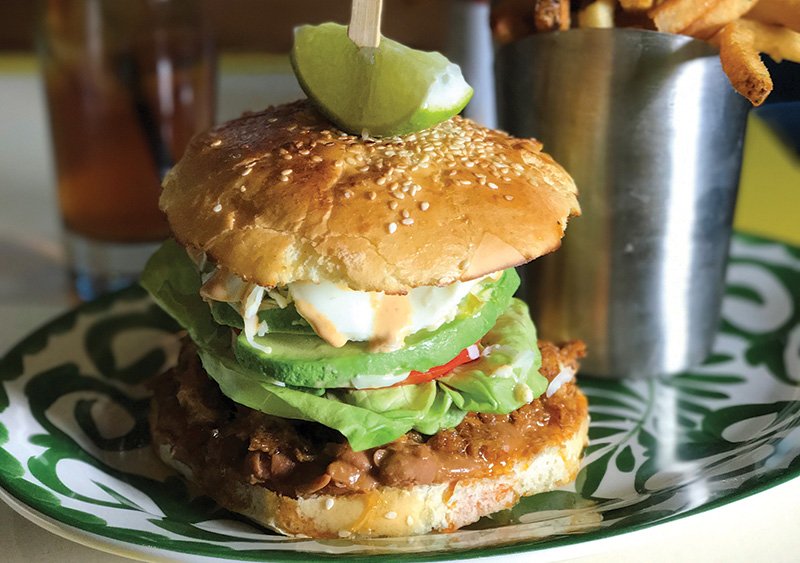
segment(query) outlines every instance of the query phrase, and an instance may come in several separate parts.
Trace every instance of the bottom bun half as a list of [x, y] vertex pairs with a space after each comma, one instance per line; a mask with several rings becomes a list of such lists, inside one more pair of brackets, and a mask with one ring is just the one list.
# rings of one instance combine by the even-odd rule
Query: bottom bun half
[[[186, 447], [186, 437], [196, 434], [210, 415], [185, 406], [191, 402], [184, 397], [201, 393], [192, 387], [174, 387], [174, 380], [181, 378], [168, 372], [160, 377], [171, 386], [165, 392], [157, 390], [151, 403], [150, 424], [154, 449], [163, 461], [177, 470], [202, 493], [208, 495], [225, 508], [248, 517], [258, 523], [286, 535], [320, 538], [353, 538], [411, 536], [437, 531], [453, 531], [492, 513], [513, 507], [521, 497], [552, 490], [574, 480], [579, 470], [583, 450], [587, 443], [589, 419], [585, 398], [573, 382], [567, 383], [551, 399], [541, 398], [533, 402], [557, 400], [562, 393], [569, 398], [562, 401], [571, 411], [548, 422], [558, 428], [543, 428], [541, 432], [549, 437], [533, 450], [508, 451], [499, 437], [494, 447], [504, 450], [507, 462], [465, 476], [431, 483], [396, 486], [381, 484], [364, 491], [331, 492], [330, 488], [306, 494], [283, 494], [261, 484], [249, 482], [234, 466], [238, 460], [225, 467], [216, 457], [211, 463], [201, 447]], [[550, 352], [543, 349], [545, 360], [558, 347], [548, 344]], [[234, 406], [238, 413], [246, 407]], [[202, 393], [208, 393], [203, 382]]]
[[[452, 483], [413, 486], [409, 488], [381, 487], [369, 492], [344, 495], [316, 495], [305, 498], [294, 498], [281, 495], [266, 488], [232, 480], [227, 491], [203, 491], [229, 509], [245, 516], [262, 525], [289, 536], [305, 536], [318, 538], [411, 536], [437, 531], [452, 531], [476, 521], [482, 517], [514, 506], [521, 497], [548, 491], [573, 481], [578, 471], [588, 430], [588, 418], [565, 443], [551, 446], [529, 459], [519, 461], [503, 475], [458, 480]], [[162, 460], [192, 481], [195, 469], [173, 458], [174, 449], [168, 441], [157, 443], [157, 451]]]

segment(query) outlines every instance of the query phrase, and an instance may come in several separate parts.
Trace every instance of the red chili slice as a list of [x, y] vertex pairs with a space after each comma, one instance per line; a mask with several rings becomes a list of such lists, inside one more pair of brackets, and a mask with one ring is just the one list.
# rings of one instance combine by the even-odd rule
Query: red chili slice
[[454, 358], [445, 364], [434, 367], [425, 372], [411, 371], [408, 378], [391, 386], [394, 387], [405, 385], [425, 383], [437, 379], [446, 375], [456, 367], [474, 361], [478, 358], [471, 358], [467, 347]]

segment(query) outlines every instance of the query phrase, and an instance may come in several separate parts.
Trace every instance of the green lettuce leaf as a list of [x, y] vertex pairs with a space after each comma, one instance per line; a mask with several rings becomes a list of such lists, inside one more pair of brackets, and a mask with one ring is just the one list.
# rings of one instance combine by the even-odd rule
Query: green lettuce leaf
[[[294, 334], [315, 335], [314, 331], [303, 317], [298, 314], [294, 305], [290, 305], [284, 309], [279, 308], [262, 310], [258, 312], [259, 321], [263, 321], [267, 323], [270, 332], [276, 332]], [[214, 319], [218, 324], [229, 326], [243, 330], [244, 325], [242, 317], [232, 304], [214, 301], [209, 303], [211, 312]]]
[[457, 367], [451, 373], [437, 381], [441, 389], [451, 397], [455, 405], [461, 410], [500, 414], [508, 413], [544, 393], [548, 384], [548, 380], [537, 371], [541, 365], [541, 354], [536, 344], [537, 336], [526, 305], [522, 301], [515, 299], [503, 315], [499, 317], [494, 327], [482, 340], [482, 344], [490, 349], [490, 353], [471, 363]]
[[200, 347], [210, 348], [213, 344], [219, 345], [220, 339], [226, 338], [230, 341], [230, 331], [214, 321], [207, 303], [203, 301], [199, 294], [201, 283], [199, 272], [183, 248], [176, 241], [169, 239], [149, 258], [139, 282], [151, 295], [156, 303], [186, 329], [194, 342]]
[[511, 412], [545, 391], [548, 381], [538, 373], [541, 361], [536, 341], [536, 333], [525, 304], [515, 299], [482, 340], [491, 352], [475, 361], [458, 367], [448, 376], [424, 384], [365, 390], [330, 389], [326, 391], [289, 387], [246, 368], [237, 362], [231, 348], [230, 329], [215, 323], [208, 306], [199, 295], [200, 280], [197, 270], [182, 248], [173, 241], [167, 241], [147, 263], [141, 282], [160, 306], [183, 326], [197, 345], [203, 367], [220, 386], [223, 393], [238, 403], [273, 416], [319, 422], [342, 433], [356, 451], [382, 445], [396, 439], [412, 429], [428, 435], [457, 425], [469, 411], [503, 413]]
[[319, 422], [342, 433], [348, 440], [352, 448], [358, 451], [391, 442], [411, 429], [413, 422], [406, 416], [392, 417], [385, 414], [287, 387], [283, 387], [264, 380], [262, 376], [243, 370], [232, 356], [220, 356], [209, 350], [199, 349], [199, 354], [204, 367], [209, 374], [220, 386], [222, 392], [234, 401], [250, 408], [279, 417]]

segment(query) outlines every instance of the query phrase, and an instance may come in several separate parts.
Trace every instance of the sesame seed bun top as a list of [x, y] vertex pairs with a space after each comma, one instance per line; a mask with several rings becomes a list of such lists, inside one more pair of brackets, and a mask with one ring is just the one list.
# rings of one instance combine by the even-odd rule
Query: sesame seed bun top
[[457, 116], [422, 132], [399, 137], [365, 139], [340, 132], [305, 100], [245, 115], [194, 137], [182, 159], [166, 177], [160, 202], [176, 238], [184, 245], [206, 251], [216, 263], [249, 281], [265, 286], [279, 286], [295, 281], [333, 281], [357, 290], [402, 293], [420, 285], [440, 285], [467, 280], [529, 261], [558, 247], [569, 217], [580, 213], [573, 179], [534, 140], [514, 138]]

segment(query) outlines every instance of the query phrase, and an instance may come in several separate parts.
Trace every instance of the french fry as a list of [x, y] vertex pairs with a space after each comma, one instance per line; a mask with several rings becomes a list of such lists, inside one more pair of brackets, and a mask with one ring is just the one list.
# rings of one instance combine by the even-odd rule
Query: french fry
[[749, 99], [754, 106], [760, 106], [773, 89], [773, 83], [768, 71], [761, 59], [755, 44], [754, 32], [738, 20], [725, 25], [715, 38], [715, 42], [719, 44], [722, 67], [734, 88], [742, 95]]
[[737, 22], [740, 27], [752, 33], [755, 49], [760, 53], [767, 53], [774, 61], [779, 62], [784, 59], [800, 63], [800, 33], [779, 25], [772, 25], [744, 18]]
[[536, 31], [546, 31], [565, 30], [570, 28], [570, 0], [535, 0], [534, 5], [534, 23]]
[[657, 29], [662, 32], [671, 33], [680, 33], [701, 17], [711, 8], [717, 4], [721, 0], [666, 0], [653, 8], [648, 13], [655, 23]]
[[[773, 90], [772, 80], [761, 58], [763, 52], [778, 62], [784, 59], [800, 63], [800, 0], [581, 0], [577, 18], [578, 28], [611, 28], [616, 24], [647, 28], [654, 26], [658, 31], [687, 35], [713, 43], [719, 47], [722, 67], [734, 88], [755, 106], [760, 106]], [[533, 2], [533, 11], [528, 11], [527, 20], [537, 32], [569, 28], [569, 0], [500, 0], [497, 4]], [[620, 22], [614, 21], [617, 4], [622, 8], [617, 14]], [[520, 30], [509, 30], [506, 34], [516, 36]]]
[[709, 7], [707, 11], [694, 21], [687, 27], [681, 30], [680, 33], [701, 39], [708, 39], [729, 23], [739, 18], [751, 9], [756, 4], [758, 0], [718, 0], [716, 3]]
[[580, 28], [609, 28], [614, 27], [614, 13], [616, 0], [596, 0], [578, 12], [578, 23]]
[[650, 9], [654, 6], [655, 2], [654, 0], [619, 0], [620, 5], [623, 10], [627, 12], [632, 11], [640, 12], [641, 11], [646, 11]]
[[769, 24], [780, 24], [800, 33], [800, 0], [759, 0], [752, 10], [747, 13], [747, 18]]

